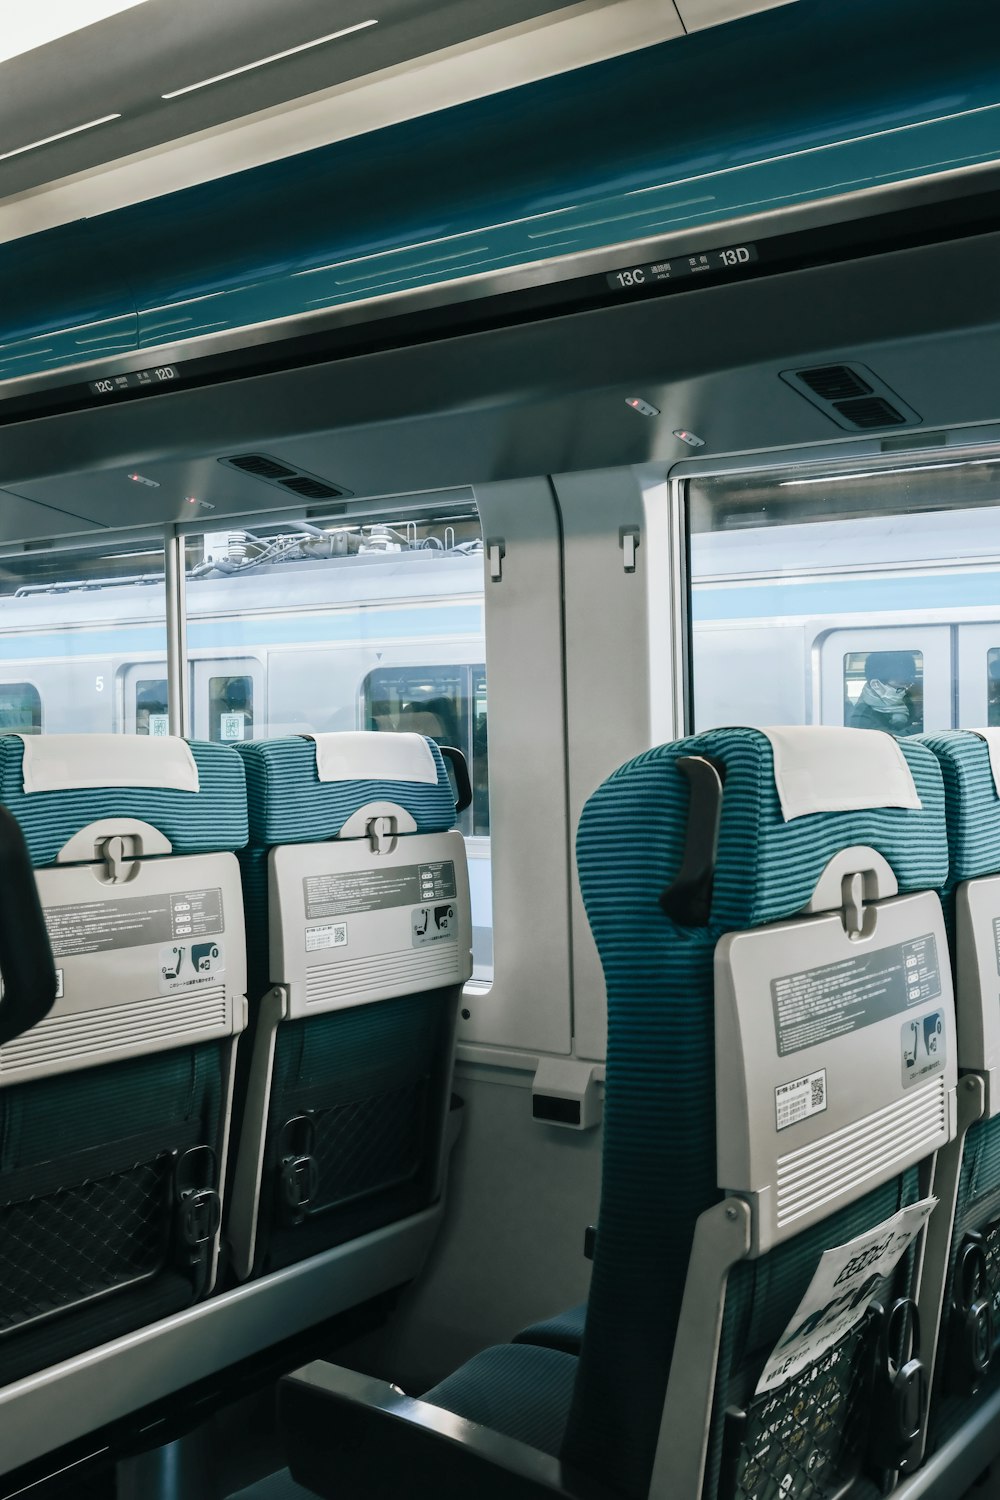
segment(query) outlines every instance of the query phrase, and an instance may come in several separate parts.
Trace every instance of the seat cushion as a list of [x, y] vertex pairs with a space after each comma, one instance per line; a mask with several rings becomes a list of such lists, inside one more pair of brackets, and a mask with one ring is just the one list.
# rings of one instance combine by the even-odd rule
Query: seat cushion
[[559, 1456], [578, 1365], [575, 1357], [557, 1350], [520, 1344], [488, 1347], [422, 1396], [422, 1400], [552, 1455]]
[[582, 1342], [586, 1315], [586, 1303], [581, 1303], [553, 1317], [531, 1324], [516, 1334], [513, 1340], [513, 1344], [525, 1344], [551, 1348], [575, 1355], [579, 1353]]
[[455, 825], [455, 801], [441, 752], [432, 741], [428, 741], [437, 769], [438, 783], [379, 780], [321, 782], [318, 777], [315, 740], [297, 737], [245, 742], [234, 746], [245, 764], [251, 842], [262, 846], [324, 840], [336, 836], [353, 812], [376, 800], [396, 803], [413, 816], [419, 833], [441, 832]]
[[23, 741], [18, 735], [0, 735], [0, 799], [17, 819], [23, 831], [33, 863], [37, 866], [51, 864], [71, 836], [94, 821], [112, 816], [137, 818], [154, 826], [168, 837], [176, 854], [237, 850], [248, 842], [246, 788], [242, 762], [230, 746], [196, 741], [189, 744], [198, 771], [199, 791], [193, 792], [166, 788], [116, 787], [24, 793], [23, 786]]

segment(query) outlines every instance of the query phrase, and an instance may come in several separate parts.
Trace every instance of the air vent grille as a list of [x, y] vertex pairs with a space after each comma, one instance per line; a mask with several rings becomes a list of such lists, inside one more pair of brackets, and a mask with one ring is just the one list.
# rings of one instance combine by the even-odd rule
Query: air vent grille
[[293, 475], [295, 471], [283, 464], [264, 455], [252, 454], [233, 457], [227, 461], [230, 465], [244, 472], [266, 479], [277, 479]]
[[852, 397], [867, 395], [871, 393], [871, 386], [860, 377], [856, 372], [845, 364], [808, 369], [797, 372], [800, 380], [825, 401], [837, 401]]
[[921, 424], [921, 416], [905, 403], [884, 381], [865, 366], [841, 363], [780, 372], [780, 378], [839, 427], [854, 432], [914, 426]]
[[310, 1006], [336, 1008], [346, 1002], [354, 1003], [432, 988], [462, 981], [461, 953], [456, 942], [445, 941], [415, 952], [411, 949], [309, 967], [306, 976], [306, 1004]]
[[344, 493], [340, 489], [306, 475], [297, 475], [280, 481], [283, 487], [301, 496], [311, 499], [317, 499], [337, 497]]
[[353, 494], [350, 490], [278, 460], [269, 455], [255, 453], [228, 456], [218, 459], [221, 464], [280, 489], [306, 499], [317, 500], [347, 497]]
[[906, 425], [907, 418], [891, 404], [882, 397], [872, 395], [854, 399], [838, 401], [834, 403], [841, 415], [858, 428], [878, 428], [893, 425]]

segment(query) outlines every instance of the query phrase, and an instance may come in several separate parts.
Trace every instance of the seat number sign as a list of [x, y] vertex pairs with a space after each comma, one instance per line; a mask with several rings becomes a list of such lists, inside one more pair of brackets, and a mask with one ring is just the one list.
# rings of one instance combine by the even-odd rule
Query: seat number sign
[[670, 282], [703, 275], [742, 269], [758, 260], [757, 248], [751, 244], [744, 244], [632, 266], [606, 275], [607, 284], [614, 290], [636, 290], [659, 283]]

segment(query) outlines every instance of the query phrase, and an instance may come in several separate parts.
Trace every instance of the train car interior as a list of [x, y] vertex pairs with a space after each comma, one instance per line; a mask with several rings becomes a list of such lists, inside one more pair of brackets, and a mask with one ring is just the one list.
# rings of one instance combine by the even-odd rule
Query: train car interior
[[[391, 127], [423, 154], [450, 137], [468, 191], [481, 142], [495, 146], [498, 182], [452, 214], [445, 180], [418, 225], [398, 144], [377, 131], [247, 173], [208, 215], [210, 183], [0, 244], [0, 495], [0, 1498], [50, 1500], [374, 1500], [391, 1496], [670, 1500], [995, 1500], [1000, 1486], [1000, 461], [1000, 106], [983, 60], [1000, 60], [1000, 16], [967, 0], [982, 52], [921, 34], [899, 43], [900, 3], [883, 6], [847, 102], [766, 159], [809, 83], [779, 105], [726, 96], [720, 121], [691, 120], [710, 64], [722, 86], [756, 57], [802, 58], [819, 0], [797, 0], [719, 27], [537, 85], [519, 113], [505, 92]], [[547, 181], [548, 145], [515, 195], [514, 135], [583, 111], [601, 82], [617, 152], [630, 90], [645, 129], [664, 76], [681, 95], [688, 169], [652, 182], [655, 150], [618, 179]], [[326, 182], [327, 229], [365, 171], [379, 188], [358, 250], [288, 258], [279, 208]], [[877, 105], [895, 47], [911, 94]], [[857, 44], [826, 10], [825, 35], [844, 63]], [[717, 155], [745, 111], [747, 161]], [[206, 231], [154, 248], [168, 215]], [[120, 233], [127, 278], [100, 254]], [[402, 192], [391, 246], [384, 202]]]

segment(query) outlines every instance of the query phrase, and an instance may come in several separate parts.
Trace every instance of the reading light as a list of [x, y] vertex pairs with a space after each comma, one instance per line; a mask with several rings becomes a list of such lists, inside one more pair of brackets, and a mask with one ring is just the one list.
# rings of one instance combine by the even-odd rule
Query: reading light
[[198, 89], [204, 88], [255, 69], [260, 68], [351, 34], [378, 25], [377, 19], [369, 19], [338, 30], [313, 40], [265, 57], [252, 62], [161, 95], [162, 99], [169, 100]]
[[629, 397], [625, 398], [627, 406], [644, 416], [649, 417], [654, 417], [660, 415], [660, 410], [649, 403], [638, 397]]

